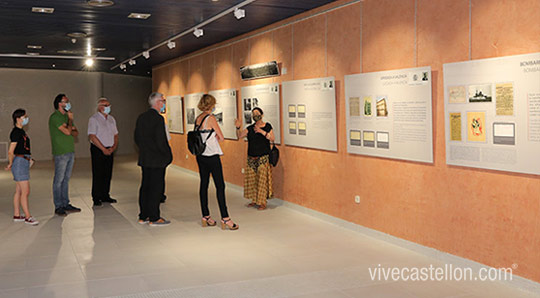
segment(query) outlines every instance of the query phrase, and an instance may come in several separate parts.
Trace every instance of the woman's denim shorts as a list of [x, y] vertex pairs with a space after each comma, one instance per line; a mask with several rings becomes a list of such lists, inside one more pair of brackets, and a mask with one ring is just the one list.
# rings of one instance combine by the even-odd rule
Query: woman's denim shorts
[[19, 182], [20, 181], [27, 181], [30, 179], [30, 175], [29, 171], [30, 167], [30, 163], [27, 159], [17, 156], [15, 156], [13, 162], [11, 170], [15, 181]]

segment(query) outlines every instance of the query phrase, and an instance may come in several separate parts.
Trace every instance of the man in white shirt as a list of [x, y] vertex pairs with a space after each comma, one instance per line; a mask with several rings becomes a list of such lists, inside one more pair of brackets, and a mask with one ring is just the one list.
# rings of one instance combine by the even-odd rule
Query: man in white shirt
[[118, 202], [114, 199], [109, 196], [112, 175], [113, 163], [113, 157], [118, 145], [118, 132], [115, 119], [110, 115], [111, 105], [107, 98], [101, 97], [97, 103], [97, 113], [90, 117], [88, 125], [88, 137], [91, 144], [92, 174], [92, 195], [94, 206], [101, 206], [103, 202], [114, 203]]

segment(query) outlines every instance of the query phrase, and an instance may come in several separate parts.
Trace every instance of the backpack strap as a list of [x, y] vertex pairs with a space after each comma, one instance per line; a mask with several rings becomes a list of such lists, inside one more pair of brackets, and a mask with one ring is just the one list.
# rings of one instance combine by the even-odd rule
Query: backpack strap
[[[210, 115], [211, 114], [206, 114], [208, 115], [204, 116], [199, 125], [196, 125], [195, 123], [194, 131], [199, 131], [204, 132], [207, 130], [200, 130], [200, 129], [204, 122]], [[204, 142], [205, 144], [207, 141], [210, 137], [214, 131], [214, 129], [211, 129], [207, 137]]]
[[195, 130], [199, 130], [201, 126], [202, 126], [204, 122], [207, 118], [208, 116], [209, 118], [210, 114], [206, 114], [208, 115], [204, 116], [199, 125], [195, 124], [194, 129]]

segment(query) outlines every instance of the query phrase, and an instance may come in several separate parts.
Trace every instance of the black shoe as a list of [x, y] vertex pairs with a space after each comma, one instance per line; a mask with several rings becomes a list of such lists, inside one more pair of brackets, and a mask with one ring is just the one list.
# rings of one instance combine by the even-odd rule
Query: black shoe
[[163, 195], [163, 196], [160, 201], [160, 203], [165, 203], [165, 202], [167, 198], [167, 196]]
[[100, 201], [94, 201], [93, 204], [94, 207], [97, 207], [102, 206], [102, 202]]
[[101, 202], [110, 203], [116, 203], [117, 201], [118, 200], [111, 198], [107, 198], [109, 199], [102, 199]]
[[63, 208], [67, 212], [81, 212], [81, 209], [73, 206], [70, 204]]
[[66, 216], [67, 214], [65, 210], [63, 209], [65, 208], [59, 208], [55, 209], [55, 214], [59, 215], [60, 216]]

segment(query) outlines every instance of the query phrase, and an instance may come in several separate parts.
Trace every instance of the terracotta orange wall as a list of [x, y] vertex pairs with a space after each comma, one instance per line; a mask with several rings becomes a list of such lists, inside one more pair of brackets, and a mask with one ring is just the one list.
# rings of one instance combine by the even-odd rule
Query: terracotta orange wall
[[[442, 67], [444, 63], [499, 56], [540, 52], [540, 0], [366, 0], [339, 8], [351, 1], [340, 1], [276, 24], [155, 67], [153, 73], [154, 89], [169, 95], [181, 95], [218, 89], [235, 88], [258, 84], [335, 75], [338, 122], [338, 153], [284, 146], [280, 146], [282, 159], [274, 172], [276, 197], [417, 243], [495, 267], [507, 267], [518, 264], [515, 274], [540, 282], [540, 219], [540, 181], [537, 176], [450, 166], [445, 164], [444, 101]], [[430, 65], [433, 71], [433, 89], [434, 161], [432, 165], [355, 155], [346, 153], [344, 75]], [[242, 169], [246, 156], [246, 142], [226, 140], [222, 146], [225, 153], [223, 160], [226, 180], [237, 185], [243, 185]], [[238, 67], [276, 59], [288, 72], [280, 77], [253, 81], [240, 81]], [[188, 154], [185, 135], [174, 134], [172, 140], [175, 165], [198, 171], [193, 156]], [[361, 195], [362, 204], [354, 204], [354, 195]], [[472, 16], [472, 27], [468, 27], [470, 12]]]

